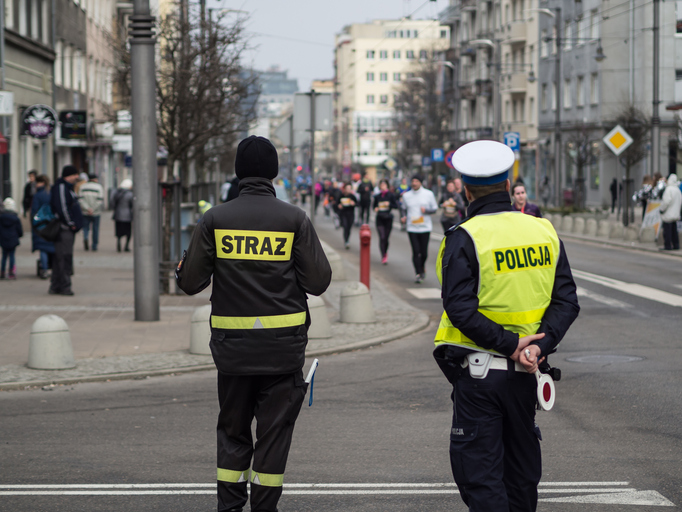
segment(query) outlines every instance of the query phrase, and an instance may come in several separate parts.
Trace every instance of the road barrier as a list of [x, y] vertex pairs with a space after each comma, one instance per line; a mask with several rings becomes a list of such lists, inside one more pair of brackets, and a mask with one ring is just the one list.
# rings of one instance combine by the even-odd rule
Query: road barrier
[[50, 314], [39, 317], [32, 325], [29, 344], [28, 367], [34, 369], [50, 370], [74, 368], [76, 366], [73, 353], [69, 328], [66, 322], [57, 315]]

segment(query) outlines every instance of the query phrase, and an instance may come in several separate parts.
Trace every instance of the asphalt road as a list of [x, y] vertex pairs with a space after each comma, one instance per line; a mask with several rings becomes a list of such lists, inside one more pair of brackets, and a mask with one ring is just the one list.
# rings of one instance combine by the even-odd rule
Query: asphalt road
[[[648, 511], [682, 504], [680, 357], [682, 261], [665, 255], [639, 253], [595, 244], [565, 243], [580, 289], [582, 312], [551, 362], [563, 369], [563, 379], [557, 384], [558, 400], [553, 412], [539, 412], [537, 418], [543, 433], [543, 474], [539, 511]], [[90, 384], [0, 394], [0, 511], [67, 510], [71, 511], [214, 510], [215, 447], [214, 428], [217, 406], [214, 371], [141, 380]], [[322, 358], [316, 381], [313, 407], [304, 406], [297, 424], [280, 511], [465, 511], [452, 483], [448, 458], [450, 411], [449, 386], [431, 358], [435, 321], [426, 331], [379, 347]], [[394, 230], [388, 266], [381, 266], [373, 239], [373, 272], [404, 298], [437, 318], [441, 310], [438, 299], [418, 299], [409, 289], [438, 288], [432, 271], [421, 286], [414, 283], [406, 234]], [[341, 234], [320, 218], [317, 231], [346, 257], [357, 260], [357, 229], [349, 252], [342, 249]], [[431, 243], [428, 268], [433, 268], [438, 242]]]

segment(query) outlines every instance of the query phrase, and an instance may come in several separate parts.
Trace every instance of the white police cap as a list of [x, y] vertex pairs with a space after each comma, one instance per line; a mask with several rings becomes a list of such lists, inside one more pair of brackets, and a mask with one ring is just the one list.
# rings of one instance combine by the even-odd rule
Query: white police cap
[[481, 140], [468, 143], [460, 147], [453, 155], [452, 162], [454, 168], [462, 174], [462, 179], [465, 183], [473, 185], [489, 185], [502, 182], [508, 178], [508, 172], [514, 164], [515, 158], [513, 151], [506, 145], [496, 141], [486, 140]]

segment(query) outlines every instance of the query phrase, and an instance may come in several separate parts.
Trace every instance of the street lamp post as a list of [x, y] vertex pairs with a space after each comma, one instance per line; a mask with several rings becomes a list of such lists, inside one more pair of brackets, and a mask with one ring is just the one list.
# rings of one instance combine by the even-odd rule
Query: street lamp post
[[493, 138], [498, 141], [500, 140], [501, 112], [501, 92], [500, 88], [501, 74], [501, 58], [500, 45], [501, 41], [497, 38], [495, 41], [488, 39], [477, 39], [469, 41], [469, 45], [480, 46], [487, 46], [491, 48], [493, 54], [491, 58], [495, 72], [493, 83], [493, 107], [494, 117]]
[[660, 39], [659, 34], [660, 0], [653, 0], [654, 13], [653, 28], [653, 103], [651, 135], [652, 139], [651, 147], [652, 151], [652, 174], [660, 173], [660, 135], [659, 96], [659, 43]]

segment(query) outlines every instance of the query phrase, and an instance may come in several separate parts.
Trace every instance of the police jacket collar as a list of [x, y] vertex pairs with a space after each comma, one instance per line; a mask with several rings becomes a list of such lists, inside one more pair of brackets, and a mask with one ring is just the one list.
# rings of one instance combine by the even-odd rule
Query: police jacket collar
[[239, 181], [239, 189], [240, 195], [268, 195], [275, 196], [275, 190], [271, 181], [267, 178], [253, 177], [248, 177]]
[[509, 211], [513, 211], [511, 200], [508, 192], [497, 192], [484, 196], [473, 201], [469, 206], [467, 210], [467, 220], [477, 215], [502, 212]]

